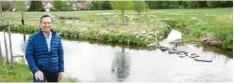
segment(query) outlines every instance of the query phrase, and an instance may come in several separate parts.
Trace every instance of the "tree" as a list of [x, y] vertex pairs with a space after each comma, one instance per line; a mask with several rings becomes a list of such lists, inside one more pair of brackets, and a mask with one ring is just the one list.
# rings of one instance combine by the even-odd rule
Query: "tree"
[[103, 8], [105, 10], [111, 9], [111, 6], [110, 1], [104, 1]]
[[163, 9], [168, 9], [169, 7], [169, 3], [171, 2], [167, 1], [162, 1], [161, 5], [162, 3], [162, 6]]
[[98, 10], [103, 10], [103, 3], [105, 2], [101, 1], [92, 1], [91, 5], [91, 9]]
[[151, 9], [161, 9], [162, 7], [161, 1], [145, 1], [145, 2], [149, 7]]
[[233, 2], [231, 1], [221, 1], [221, 7], [233, 7]]
[[[26, 3], [27, 5], [26, 1], [19, 1], [15, 0], [14, 3], [14, 5], [16, 9], [16, 11], [20, 11], [21, 12], [21, 16], [23, 20], [24, 14], [24, 13], [27, 9], [27, 7]], [[23, 22], [22, 24], [24, 24]], [[21, 21], [22, 21], [22, 20], [21, 19]]]
[[199, 1], [200, 8], [206, 8], [207, 7], [206, 2], [207, 1]]
[[133, 5], [132, 1], [131, 0], [127, 0], [125, 1], [111, 1], [111, 5], [114, 10], [117, 10], [121, 11], [122, 18], [122, 22], [124, 22], [124, 16], [125, 10], [131, 9]]
[[215, 7], [232, 7], [233, 6], [232, 3], [233, 5], [232, 1], [207, 1], [206, 3], [208, 7], [212, 8]]
[[[28, 9], [26, 4], [28, 3], [25, 1], [16, 1], [18, 0], [14, 1], [14, 5], [16, 9], [16, 11], [21, 11], [21, 22], [23, 26], [25, 24], [24, 21], [25, 23], [24, 18], [24, 12]], [[23, 32], [24, 46], [26, 42], [26, 36], [24, 32]]]
[[22, 1], [14, 0], [14, 5], [16, 9], [16, 11], [26, 11], [27, 9], [27, 2], [26, 1]]
[[41, 1], [32, 1], [31, 0], [30, 5], [29, 11], [43, 11], [43, 9]]
[[170, 8], [179, 8], [179, 6], [180, 6], [178, 1], [170, 1], [169, 5], [167, 6]]
[[139, 17], [140, 15], [140, 13], [145, 11], [146, 5], [147, 4], [143, 1], [134, 1], [133, 3], [133, 7], [134, 11], [138, 12]]
[[206, 3], [209, 8], [219, 7], [219, 1], [207, 1]]
[[71, 10], [71, 6], [65, 1], [54, 1], [52, 2], [54, 9], [54, 10], [59, 11], [67, 11]]
[[189, 8], [200, 8], [200, 6], [199, 1], [188, 1], [186, 2], [188, 6], [186, 7]]
[[1, 1], [0, 0], [1, 4], [2, 11], [8, 11], [12, 9], [12, 2], [10, 1]]

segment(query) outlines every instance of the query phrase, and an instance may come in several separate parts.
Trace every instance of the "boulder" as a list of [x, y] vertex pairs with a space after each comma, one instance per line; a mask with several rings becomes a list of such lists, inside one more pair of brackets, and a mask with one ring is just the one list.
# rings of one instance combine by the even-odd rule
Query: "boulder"
[[169, 49], [169, 48], [162, 46], [157, 47], [163, 52]]
[[147, 47], [159, 47], [159, 43], [158, 42], [155, 42], [148, 44]]
[[196, 58], [200, 56], [199, 55], [195, 53], [192, 54], [188, 57], [192, 58]]
[[216, 36], [211, 35], [208, 35], [201, 37], [200, 40], [203, 44], [212, 45], [217, 45], [221, 42], [220, 41]]
[[183, 55], [183, 53], [179, 52], [175, 53], [178, 55]]
[[204, 62], [212, 62], [212, 57], [210, 56], [202, 56], [194, 59], [195, 61]]
[[176, 54], [177, 52], [177, 51], [173, 49], [169, 49], [168, 52], [170, 54]]
[[168, 43], [175, 45], [175, 47], [184, 45], [184, 44], [183, 40], [179, 39], [175, 40]]
[[185, 55], [181, 55], [178, 57], [182, 58], [187, 57]]

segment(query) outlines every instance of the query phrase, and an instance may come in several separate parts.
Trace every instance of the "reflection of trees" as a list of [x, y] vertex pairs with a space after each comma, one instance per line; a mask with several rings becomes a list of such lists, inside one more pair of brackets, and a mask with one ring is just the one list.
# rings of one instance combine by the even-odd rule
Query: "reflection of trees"
[[221, 49], [216, 47], [212, 46], [203, 45], [204, 48], [203, 51], [209, 51], [213, 52], [217, 54], [221, 54], [230, 58], [233, 58], [233, 51]]
[[21, 50], [24, 54], [25, 52], [25, 50], [26, 46], [24, 42], [21, 42], [20, 45]]
[[225, 65], [226, 64], [227, 64], [231, 58], [224, 55], [216, 54], [214, 54], [212, 60], [216, 59], [219, 60], [223, 60]]
[[124, 81], [129, 75], [129, 68], [130, 66], [129, 61], [129, 57], [127, 56], [126, 55], [125, 49], [123, 47], [121, 52], [117, 52], [114, 59], [112, 63], [112, 75], [113, 73], [116, 80], [117, 81]]

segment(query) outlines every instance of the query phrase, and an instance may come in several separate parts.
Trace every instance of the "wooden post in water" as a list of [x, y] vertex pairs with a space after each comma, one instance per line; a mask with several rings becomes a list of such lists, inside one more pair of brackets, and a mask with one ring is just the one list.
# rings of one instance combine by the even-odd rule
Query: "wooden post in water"
[[5, 46], [6, 58], [7, 64], [9, 64], [10, 63], [8, 57], [8, 51], [6, 38], [5, 32], [5, 28], [3, 29], [4, 39]]
[[10, 55], [11, 59], [11, 63], [13, 63], [13, 59], [12, 46], [11, 33], [9, 22], [8, 20], [7, 22], [7, 24], [8, 28], [7, 26], [8, 30], [9, 41], [10, 49], [10, 54], [11, 56]]

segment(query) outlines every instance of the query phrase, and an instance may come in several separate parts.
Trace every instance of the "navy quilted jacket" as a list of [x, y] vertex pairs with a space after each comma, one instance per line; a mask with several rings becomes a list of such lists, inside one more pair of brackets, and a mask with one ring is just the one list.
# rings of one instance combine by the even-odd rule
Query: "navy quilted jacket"
[[39, 31], [29, 36], [27, 43], [25, 55], [26, 55], [26, 58], [31, 71], [34, 73], [39, 70], [42, 71], [59, 72], [64, 72], [64, 56], [63, 49], [60, 37], [52, 30], [51, 29], [52, 34], [51, 43], [51, 48], [49, 53], [48, 50], [46, 39], [42, 31], [40, 29]]

